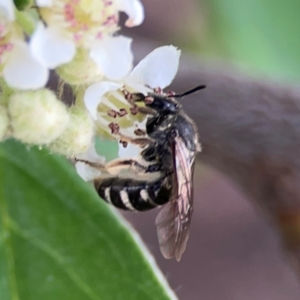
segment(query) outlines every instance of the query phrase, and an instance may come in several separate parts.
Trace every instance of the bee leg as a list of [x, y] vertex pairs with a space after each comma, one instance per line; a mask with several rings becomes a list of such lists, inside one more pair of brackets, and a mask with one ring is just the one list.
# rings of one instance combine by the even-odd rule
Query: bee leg
[[146, 106], [141, 106], [143, 107], [138, 106], [133, 102], [128, 102], [132, 105], [131, 106], [130, 110], [133, 115], [135, 115], [139, 113], [145, 114], [148, 115], [155, 115], [157, 112], [151, 108]]
[[139, 146], [141, 148], [145, 148], [147, 145], [147, 147], [154, 146], [156, 142], [149, 138], [132, 138], [119, 133], [118, 135], [120, 136], [120, 143], [127, 146], [128, 142], [129, 143]]
[[112, 161], [106, 165], [106, 168], [109, 173], [114, 174], [118, 174], [121, 170], [126, 169], [130, 169], [136, 173], [138, 174], [142, 172], [143, 173], [153, 173], [157, 172], [164, 171], [164, 166], [161, 165], [163, 164], [158, 163], [147, 165], [143, 165], [137, 161], [132, 159], [118, 159]]
[[85, 160], [75, 158], [74, 160], [75, 164], [77, 162], [81, 162], [86, 164], [98, 170], [108, 172], [106, 173], [113, 174], [117, 174], [121, 171], [125, 169], [130, 169], [136, 173], [147, 172], [148, 167], [143, 165], [137, 161], [132, 159], [116, 159], [106, 164], [105, 165]]
[[126, 160], [121, 160], [117, 162], [113, 161], [107, 167], [108, 172], [113, 174], [118, 173], [123, 169], [130, 169], [136, 173], [138, 174], [143, 173], [154, 173], [164, 171], [164, 167], [160, 164], [158, 163], [145, 166], [134, 160], [130, 159]]
[[121, 170], [126, 169], [130, 169], [136, 173], [138, 174], [139, 173], [144, 172], [147, 170], [147, 166], [142, 165], [141, 163], [135, 160], [131, 159], [116, 159], [106, 164], [106, 169], [109, 173], [114, 174], [118, 174]]
[[107, 171], [106, 167], [107, 166], [99, 163], [97, 163], [86, 160], [75, 158], [74, 159], [75, 164], [77, 162], [81, 162], [86, 164], [90, 166], [91, 167], [92, 167], [101, 171]]
[[151, 115], [155, 115], [156, 113], [154, 110], [148, 107], [137, 107], [138, 112], [144, 114]]
[[164, 171], [164, 166], [161, 165], [163, 164], [157, 163], [156, 164], [152, 164], [148, 166], [147, 167], [145, 171], [145, 173], [152, 173]]

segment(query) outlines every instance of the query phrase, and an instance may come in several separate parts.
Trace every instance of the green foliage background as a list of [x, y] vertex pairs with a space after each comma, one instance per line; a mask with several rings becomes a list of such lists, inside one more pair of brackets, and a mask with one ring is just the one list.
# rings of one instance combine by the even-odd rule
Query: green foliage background
[[300, 77], [300, 20], [299, 16], [300, 6], [300, 1], [296, 0], [253, 0], [249, 1], [245, 0], [205, 0], [198, 3], [199, 10], [205, 7], [207, 12], [205, 28], [206, 32], [205, 37], [201, 41], [201, 46], [202, 52], [211, 56], [224, 58], [238, 64], [248, 70], [256, 74], [264, 74], [278, 79], [298, 81]]
[[141, 247], [139, 239], [131, 235], [129, 226], [96, 195], [94, 189], [81, 180], [72, 167], [66, 160], [42, 150], [27, 147], [11, 140], [1, 144], [0, 149], [0, 294], [0, 300], [17, 299], [81, 299], [170, 299], [174, 297], [154, 263], [149, 258], [148, 251]]

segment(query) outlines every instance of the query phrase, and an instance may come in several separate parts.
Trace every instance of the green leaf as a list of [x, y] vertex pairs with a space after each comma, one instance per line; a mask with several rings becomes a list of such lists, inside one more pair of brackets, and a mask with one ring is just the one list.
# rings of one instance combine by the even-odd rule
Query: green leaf
[[31, 35], [34, 31], [36, 24], [33, 14], [30, 10], [28, 11], [18, 11], [17, 9], [16, 13], [16, 17], [17, 21], [22, 28], [26, 34]]
[[92, 187], [82, 181], [74, 171], [73, 166], [63, 159], [36, 148], [27, 148], [21, 144], [11, 140], [1, 144], [0, 151], [0, 300], [23, 300], [96, 299], [125, 299], [136, 300], [145, 299], [176, 299], [154, 262], [151, 256], [131, 227], [103, 201], [99, 199]]
[[18, 10], [22, 10], [30, 6], [31, 4], [32, 6], [33, 0], [15, 0], [13, 1], [15, 5]]
[[210, 28], [203, 46], [207, 45], [207, 50], [211, 54], [224, 57], [254, 70], [279, 78], [296, 79], [300, 79], [300, 33], [299, 35], [300, 21], [299, 15], [300, 7], [300, 1], [296, 0], [289, 0], [285, 1], [279, 0], [210, 0], [205, 2], [209, 12], [208, 17]]

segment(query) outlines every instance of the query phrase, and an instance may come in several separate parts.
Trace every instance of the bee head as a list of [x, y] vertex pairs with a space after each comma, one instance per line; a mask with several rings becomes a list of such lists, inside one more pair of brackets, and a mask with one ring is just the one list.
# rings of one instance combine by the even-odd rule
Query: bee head
[[181, 107], [178, 102], [177, 102], [172, 99], [165, 97], [155, 95], [151, 95], [146, 97], [144, 101], [146, 105], [147, 106], [155, 110], [161, 114], [167, 115], [170, 114], [177, 114]]

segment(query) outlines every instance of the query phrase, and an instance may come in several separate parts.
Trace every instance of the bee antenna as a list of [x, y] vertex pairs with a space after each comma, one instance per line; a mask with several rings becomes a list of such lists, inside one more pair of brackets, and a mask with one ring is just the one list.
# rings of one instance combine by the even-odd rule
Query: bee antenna
[[192, 89], [187, 91], [182, 94], [178, 94], [172, 95], [172, 97], [177, 98], [181, 98], [188, 95], [196, 92], [205, 88], [206, 88], [206, 85], [201, 85], [199, 86], [198, 86]]

